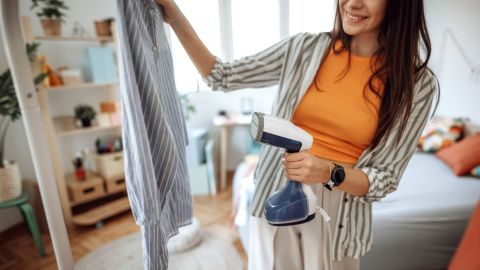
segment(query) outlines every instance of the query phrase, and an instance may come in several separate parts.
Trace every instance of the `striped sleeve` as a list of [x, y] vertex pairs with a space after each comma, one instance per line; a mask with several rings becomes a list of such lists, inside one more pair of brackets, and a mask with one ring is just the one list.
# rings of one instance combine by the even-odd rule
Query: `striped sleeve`
[[394, 145], [394, 140], [397, 135], [395, 131], [398, 130], [398, 125], [389, 136], [384, 144], [380, 144], [378, 148], [373, 150], [373, 155], [366, 164], [359, 167], [368, 177], [370, 184], [368, 191], [366, 195], [357, 197], [360, 201], [367, 202], [371, 202], [378, 201], [383, 198], [388, 194], [396, 190], [407, 165], [416, 150], [417, 143], [424, 128], [429, 118], [429, 113], [432, 106], [435, 93], [439, 94], [438, 82], [433, 74], [428, 70], [417, 85], [417, 90], [414, 99], [411, 113], [404, 131], [397, 146]]
[[284, 38], [275, 44], [262, 51], [255, 54], [238, 59], [231, 62], [223, 62], [219, 57], [215, 56], [215, 63], [209, 75], [201, 79], [213, 90], [221, 90], [225, 92], [245, 88], [257, 88], [271, 86], [279, 83], [280, 77], [283, 67], [285, 54], [294, 38], [301, 36], [297, 33], [296, 35]]

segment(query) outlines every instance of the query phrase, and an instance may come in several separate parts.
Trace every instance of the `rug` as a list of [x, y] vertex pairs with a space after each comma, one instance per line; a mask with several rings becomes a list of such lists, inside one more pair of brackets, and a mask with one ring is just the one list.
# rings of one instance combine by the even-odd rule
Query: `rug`
[[[191, 249], [185, 252], [178, 252], [170, 254], [169, 261], [169, 270], [238, 270], [243, 270], [243, 262], [240, 255], [232, 244], [221, 230], [210, 231], [208, 230], [202, 230], [202, 241], [197, 245]], [[105, 245], [94, 250], [79, 260], [76, 264], [75, 270], [109, 270], [113, 269], [118, 270], [127, 270], [143, 269], [141, 242], [141, 237], [140, 233], [134, 233], [113, 241]]]

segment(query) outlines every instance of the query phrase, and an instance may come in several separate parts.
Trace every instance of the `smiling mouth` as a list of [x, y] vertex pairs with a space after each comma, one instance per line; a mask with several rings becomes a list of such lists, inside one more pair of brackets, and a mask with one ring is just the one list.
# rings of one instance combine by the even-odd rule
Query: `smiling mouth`
[[345, 17], [349, 19], [351, 21], [355, 22], [359, 22], [364, 20], [368, 18], [366, 17], [354, 15], [351, 14], [346, 11], [345, 12]]

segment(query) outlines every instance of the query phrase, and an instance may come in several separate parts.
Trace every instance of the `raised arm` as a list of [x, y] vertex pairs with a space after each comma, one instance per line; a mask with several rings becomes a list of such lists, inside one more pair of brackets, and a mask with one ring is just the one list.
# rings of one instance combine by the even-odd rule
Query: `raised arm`
[[173, 0], [155, 0], [163, 9], [164, 21], [170, 25], [184, 48], [200, 74], [204, 77], [210, 74], [215, 62], [215, 58], [200, 39], [186, 18]]

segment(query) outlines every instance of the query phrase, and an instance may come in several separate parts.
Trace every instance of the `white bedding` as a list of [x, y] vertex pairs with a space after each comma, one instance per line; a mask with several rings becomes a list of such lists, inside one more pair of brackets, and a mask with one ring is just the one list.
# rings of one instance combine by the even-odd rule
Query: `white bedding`
[[446, 269], [447, 265], [456, 249], [473, 210], [480, 197], [480, 179], [468, 176], [457, 177], [452, 172], [443, 162], [431, 154], [417, 152], [413, 156], [396, 191], [390, 194], [380, 202], [373, 203], [373, 246], [371, 251], [361, 259], [361, 269], [373, 270], [378, 269]]

